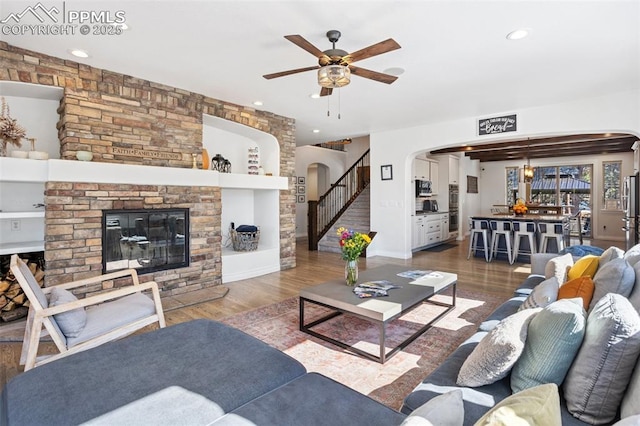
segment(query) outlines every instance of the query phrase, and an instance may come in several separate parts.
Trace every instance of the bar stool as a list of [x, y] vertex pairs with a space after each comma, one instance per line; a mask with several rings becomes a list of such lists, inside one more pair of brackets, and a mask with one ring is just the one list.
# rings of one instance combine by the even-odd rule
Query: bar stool
[[564, 231], [562, 223], [558, 223], [538, 222], [538, 228], [540, 236], [540, 243], [539, 252], [543, 253], [547, 252], [548, 244], [549, 240], [556, 240], [557, 251], [559, 252], [564, 249]]
[[[509, 264], [513, 264], [512, 240], [512, 231], [513, 227], [511, 221], [507, 220], [490, 220], [490, 227], [492, 235], [491, 240], [490, 255], [490, 259], [497, 258], [497, 253], [507, 253]], [[505, 249], [500, 249], [499, 246], [501, 237], [504, 237], [505, 243]]]
[[531, 222], [518, 221], [514, 221], [512, 225], [514, 230], [514, 239], [513, 260], [516, 261], [521, 250], [521, 242], [523, 237], [528, 241], [529, 247], [529, 251], [522, 253], [528, 255], [531, 259], [531, 254], [536, 253], [536, 246], [535, 238], [536, 228], [535, 223]]
[[471, 258], [472, 250], [475, 257], [478, 236], [481, 236], [483, 241], [484, 253], [486, 262], [489, 262], [488, 238], [489, 236], [489, 224], [487, 220], [477, 219], [469, 219], [470, 233], [470, 242], [468, 255], [467, 259]]

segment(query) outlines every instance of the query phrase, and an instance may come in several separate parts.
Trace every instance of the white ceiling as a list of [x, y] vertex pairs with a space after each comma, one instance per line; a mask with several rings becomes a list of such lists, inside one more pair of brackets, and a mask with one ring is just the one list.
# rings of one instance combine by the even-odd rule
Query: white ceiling
[[[454, 1], [225, 1], [65, 1], [65, 10], [124, 11], [129, 29], [122, 35], [89, 35], [59, 36], [1, 35], [1, 40], [20, 47], [165, 84], [246, 106], [259, 99], [264, 105], [257, 108], [296, 119], [298, 145], [366, 135], [372, 132], [449, 120], [465, 116], [483, 117], [524, 108], [640, 88], [640, 0], [557, 1]], [[352, 52], [391, 37], [403, 48], [354, 64], [378, 72], [396, 66], [407, 70], [391, 86], [352, 75], [352, 83], [327, 98], [311, 99], [309, 95], [318, 90], [315, 70], [267, 81], [261, 75], [318, 64], [316, 58], [282, 37], [299, 33], [322, 51], [332, 47], [324, 34], [331, 29], [341, 30], [342, 37], [335, 47]], [[38, 1], [1, 1], [0, 20]], [[529, 37], [519, 41], [506, 40], [507, 32], [524, 27], [532, 29]], [[75, 59], [67, 52], [74, 47], [90, 52], [89, 59]], [[62, 8], [63, 1], [42, 1], [44, 6]]]

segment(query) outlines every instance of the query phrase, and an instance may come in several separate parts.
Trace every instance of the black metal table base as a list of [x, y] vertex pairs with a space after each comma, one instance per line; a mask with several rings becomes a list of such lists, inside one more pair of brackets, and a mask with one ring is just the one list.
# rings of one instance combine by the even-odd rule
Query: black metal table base
[[[430, 328], [439, 320], [456, 307], [456, 281], [442, 290], [452, 287], [452, 304], [429, 300], [433, 297], [443, 292], [441, 291], [431, 295], [422, 300], [413, 306], [390, 319], [386, 321], [377, 321], [367, 317], [350, 312], [343, 311], [333, 306], [300, 297], [299, 304], [299, 309], [300, 321], [299, 330], [325, 341], [364, 357], [381, 363], [385, 363], [389, 359], [398, 352], [402, 350]], [[379, 326], [379, 334], [380, 354], [376, 355], [312, 330], [312, 328], [329, 320], [344, 314], [351, 315], [368, 321]], [[438, 315], [395, 347], [386, 352], [386, 328], [387, 324], [399, 317], [406, 314], [423, 303], [429, 303], [435, 305], [447, 307], [447, 309]], [[329, 314], [307, 324], [305, 324], [304, 315], [304, 308], [305, 302], [325, 307], [334, 311]]]

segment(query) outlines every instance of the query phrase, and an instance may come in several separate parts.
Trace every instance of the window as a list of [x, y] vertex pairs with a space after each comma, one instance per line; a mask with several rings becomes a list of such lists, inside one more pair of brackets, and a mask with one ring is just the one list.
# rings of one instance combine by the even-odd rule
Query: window
[[603, 210], [621, 210], [622, 206], [621, 201], [621, 171], [622, 161], [614, 161], [610, 162], [603, 162]]
[[519, 178], [519, 171], [518, 167], [506, 167], [506, 204], [515, 204], [519, 187], [518, 188]]

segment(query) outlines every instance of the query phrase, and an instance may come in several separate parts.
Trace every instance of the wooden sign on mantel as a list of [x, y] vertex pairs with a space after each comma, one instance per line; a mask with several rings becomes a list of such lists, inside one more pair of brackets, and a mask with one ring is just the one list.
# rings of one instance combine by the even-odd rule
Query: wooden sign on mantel
[[517, 131], [517, 117], [515, 113], [510, 115], [481, 119], [478, 120], [478, 135], [484, 135], [497, 134]]
[[182, 160], [182, 155], [178, 153], [174, 153], [161, 151], [153, 151], [141, 149], [133, 148], [111, 147], [107, 147], [107, 153], [115, 155], [128, 156], [133, 157], [154, 159], [171, 160]]

